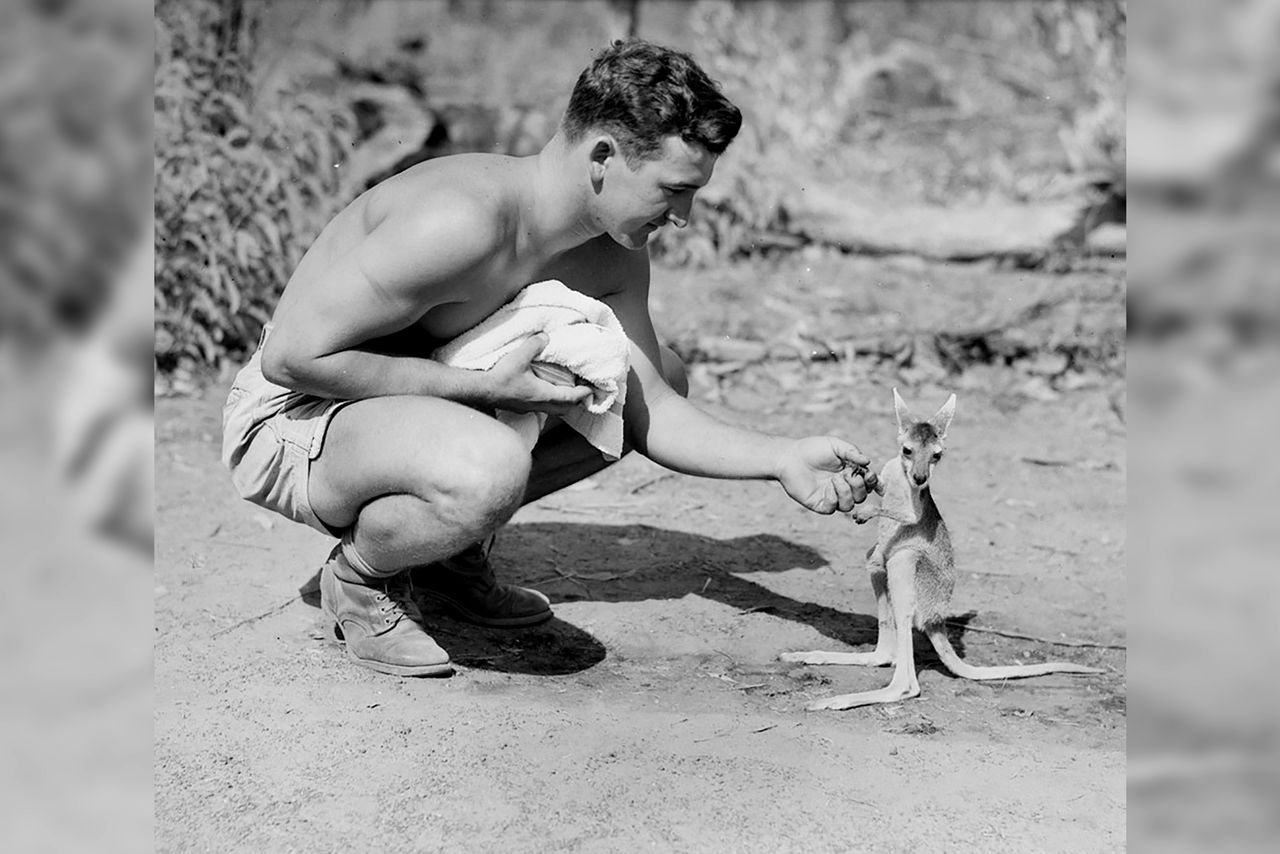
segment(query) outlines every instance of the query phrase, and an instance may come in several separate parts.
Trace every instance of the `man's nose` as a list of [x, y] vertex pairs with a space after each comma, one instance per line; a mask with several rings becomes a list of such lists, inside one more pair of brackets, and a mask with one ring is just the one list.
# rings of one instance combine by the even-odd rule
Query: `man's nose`
[[667, 220], [677, 228], [684, 228], [688, 224], [693, 201], [691, 193], [688, 198], [673, 200], [674, 202], [667, 212]]

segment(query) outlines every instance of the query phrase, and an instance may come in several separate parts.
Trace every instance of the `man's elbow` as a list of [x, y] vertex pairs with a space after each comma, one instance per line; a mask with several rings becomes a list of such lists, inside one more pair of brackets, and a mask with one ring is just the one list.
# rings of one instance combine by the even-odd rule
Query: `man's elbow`
[[261, 362], [261, 370], [265, 379], [274, 384], [296, 390], [305, 375], [305, 371], [301, 371], [296, 360], [291, 358], [287, 351], [279, 346], [273, 346], [273, 341], [268, 341], [263, 348]]

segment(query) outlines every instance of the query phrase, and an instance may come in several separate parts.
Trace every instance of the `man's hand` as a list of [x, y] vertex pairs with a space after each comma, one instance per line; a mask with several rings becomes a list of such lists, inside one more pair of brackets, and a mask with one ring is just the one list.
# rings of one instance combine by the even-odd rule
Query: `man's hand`
[[546, 346], [547, 337], [538, 333], [526, 340], [504, 357], [487, 372], [494, 382], [490, 402], [495, 408], [519, 412], [542, 412], [554, 415], [564, 415], [591, 399], [592, 391], [588, 385], [565, 386], [547, 382], [537, 377], [531, 368], [531, 364]]
[[855, 446], [838, 438], [826, 436], [795, 440], [784, 449], [777, 462], [776, 478], [790, 497], [809, 510], [825, 515], [852, 510], [855, 505], [862, 503], [877, 486], [877, 477], [870, 469], [870, 460]]

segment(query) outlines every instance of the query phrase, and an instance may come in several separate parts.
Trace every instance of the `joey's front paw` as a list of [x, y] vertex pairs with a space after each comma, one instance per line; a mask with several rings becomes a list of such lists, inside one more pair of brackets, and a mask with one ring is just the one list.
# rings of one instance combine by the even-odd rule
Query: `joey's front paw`
[[873, 508], [860, 505], [855, 507], [851, 513], [851, 517], [855, 523], [861, 525], [866, 523], [877, 517], [878, 512]]

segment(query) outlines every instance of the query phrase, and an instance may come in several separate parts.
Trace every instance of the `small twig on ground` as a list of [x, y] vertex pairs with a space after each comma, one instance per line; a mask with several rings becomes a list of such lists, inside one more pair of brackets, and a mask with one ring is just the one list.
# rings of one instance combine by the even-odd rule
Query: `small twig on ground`
[[668, 472], [653, 477], [646, 480], [628, 491], [627, 495], [635, 495], [651, 486], [668, 479], [675, 477], [673, 473]]
[[1030, 464], [1045, 467], [1070, 467], [1078, 464], [1070, 460], [1065, 460], [1031, 457], [1023, 456], [1020, 461]]
[[642, 568], [640, 566], [628, 571], [619, 573], [590, 573], [578, 575], [575, 574], [575, 578], [597, 582], [611, 582], [626, 579], [631, 577]]
[[716, 653], [723, 656], [730, 661], [731, 664], [735, 667], [738, 665], [734, 659], [726, 653], [717, 649], [712, 651]]
[[643, 502], [630, 502], [628, 503], [594, 504], [589, 507], [581, 508], [550, 504], [544, 504], [538, 505], [539, 509], [573, 515], [599, 515], [603, 512], [616, 511], [642, 512], [645, 506]]
[[1058, 646], [1108, 649], [1126, 651], [1128, 646], [1085, 641], [1073, 641], [1055, 640], [1043, 637], [1013, 632], [999, 630], [987, 627], [970, 625], [956, 621], [944, 621], [946, 625], [956, 627], [966, 631], [971, 631], [992, 634], [1010, 638], [1029, 640]]
[[575, 584], [582, 588], [589, 598], [593, 595], [587, 585], [579, 578], [571, 573], [564, 572], [552, 562], [551, 568], [558, 576]]
[[561, 513], [575, 515], [591, 515], [598, 512], [597, 508], [579, 508], [567, 507], [556, 505], [542, 504], [539, 509]]
[[1115, 463], [1090, 459], [1078, 460], [1071, 460], [1022, 456], [1021, 461], [1029, 464], [1044, 467], [1081, 468], [1092, 471], [1100, 471], [1113, 470], [1117, 468]]
[[1044, 544], [1032, 543], [1031, 547], [1051, 552], [1075, 557], [1079, 556], [1079, 552], [1060, 548]]
[[257, 544], [234, 541], [218, 537], [211, 536], [206, 539], [218, 544], [266, 551], [270, 551], [271, 547], [263, 545]]
[[281, 611], [300, 598], [301, 593], [292, 597], [286, 601], [260, 614], [246, 618], [238, 622], [233, 625], [217, 631], [210, 637], [218, 637], [244, 626], [258, 621]]

